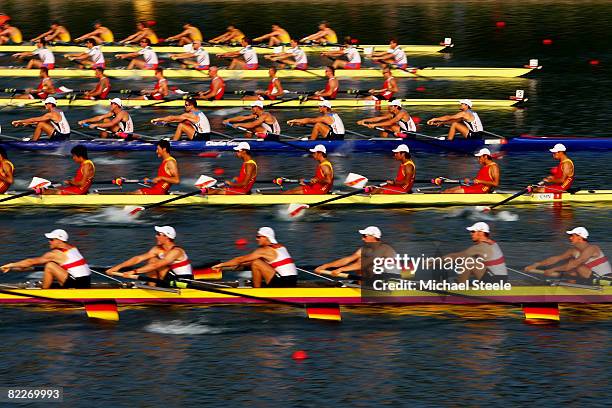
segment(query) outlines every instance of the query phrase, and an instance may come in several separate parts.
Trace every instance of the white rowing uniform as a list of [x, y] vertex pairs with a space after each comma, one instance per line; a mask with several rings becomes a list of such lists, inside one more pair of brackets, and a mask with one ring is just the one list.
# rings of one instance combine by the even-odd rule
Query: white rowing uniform
[[194, 123], [190, 121], [190, 122], [193, 126], [196, 132], [196, 133], [203, 134], [207, 134], [211, 132], [210, 124], [209, 121], [206, 116], [203, 112], [198, 110], [195, 110], [191, 112], [195, 114], [196, 114], [198, 118], [198, 121]]
[[256, 51], [250, 45], [248, 46], [243, 48], [239, 51], [241, 55], [242, 55], [244, 59], [246, 64], [258, 64], [258, 59]]
[[55, 58], [53, 52], [47, 48], [43, 47], [44, 48], [39, 48], [34, 51], [33, 50], [33, 55], [37, 55], [43, 65], [44, 66], [52, 64], [55, 64]]
[[54, 108], [54, 111], [60, 114], [60, 121], [57, 122], [51, 119], [50, 122], [56, 132], [61, 134], [66, 135], [70, 134], [71, 130], [69, 123], [66, 118], [63, 112], [58, 109]]
[[287, 49], [289, 50], [287, 51], [292, 54], [295, 60], [296, 65], [297, 64], [307, 64], [308, 62], [306, 54], [299, 46], [298, 46]]
[[407, 58], [405, 53], [401, 48], [398, 44], [394, 49], [390, 48], [386, 52], [393, 55], [394, 63], [399, 66], [403, 65], [407, 65]]
[[86, 261], [77, 248], [73, 246], [68, 249], [60, 250], [66, 255], [66, 261], [60, 266], [64, 269], [74, 278], [85, 277], [91, 275], [91, 271]]
[[333, 121], [332, 124], [328, 125], [333, 133], [337, 135], [344, 135], [345, 133], [345, 128], [343, 122], [337, 113], [328, 113], [328, 115], [332, 117]]
[[402, 132], [403, 131], [416, 132], [416, 125], [411, 116], [409, 116], [410, 120], [406, 121], [402, 119], [397, 122]]
[[128, 121], [120, 120], [119, 124], [118, 124], [121, 131], [121, 132], [128, 133], [133, 133], [134, 131], [134, 127], [133, 122], [131, 117], [128, 112]]
[[202, 47], [201, 47], [197, 50], [193, 51], [193, 53], [196, 58], [197, 64], [200, 66], [209, 66], [210, 64], [210, 60], [209, 53]]
[[[612, 274], [612, 266], [609, 261], [608, 257], [604, 255], [600, 248], [597, 255], [590, 258], [583, 265], [587, 267], [596, 275], [603, 276]], [[577, 258], [580, 256], [580, 252], [575, 250], [574, 257]]]
[[[273, 116], [274, 120], [271, 124], [270, 124], [264, 121], [261, 125], [265, 130], [267, 134], [273, 134], [277, 135], [281, 133], [281, 128], [279, 123], [277, 119]], [[259, 116], [255, 115], [257, 119]]]
[[507, 277], [508, 273], [503, 253], [499, 245], [494, 241], [489, 242], [485, 242], [481, 243], [485, 249], [484, 253], [483, 255], [485, 259], [484, 264], [488, 272], [495, 277]]
[[[192, 268], [191, 263], [185, 251], [182, 250], [184, 257], [183, 259], [177, 260], [168, 265], [171, 272], [178, 277], [183, 276], [189, 276], [194, 274]], [[158, 254], [158, 258], [163, 259], [166, 253], [162, 251]], [[178, 248], [176, 246], [170, 249]]]
[[286, 247], [279, 244], [275, 244], [277, 245], [271, 246], [276, 252], [276, 258], [268, 264], [274, 269], [276, 273], [282, 277], [297, 276], [297, 268]]
[[361, 62], [361, 58], [359, 52], [356, 48], [352, 47], [348, 46], [350, 47], [345, 48], [344, 53], [345, 54], [347, 58], [349, 63], [358, 64], [362, 63]]
[[470, 110], [466, 111], [470, 113], [473, 115], [473, 120], [469, 122], [464, 120], [465, 125], [467, 126], [470, 132], [471, 133], [475, 133], [480, 132], [484, 130], [484, 128], [478, 114], [470, 109]]
[[93, 47], [87, 51], [87, 53], [90, 57], [94, 65], [98, 65], [103, 66], [101, 65], [105, 64], [105, 59], [102, 52], [101, 51], [99, 46], [95, 46]]
[[151, 47], [147, 46], [138, 51], [138, 54], [143, 56], [144, 60], [147, 65], [158, 65], [158, 58], [156, 53]]

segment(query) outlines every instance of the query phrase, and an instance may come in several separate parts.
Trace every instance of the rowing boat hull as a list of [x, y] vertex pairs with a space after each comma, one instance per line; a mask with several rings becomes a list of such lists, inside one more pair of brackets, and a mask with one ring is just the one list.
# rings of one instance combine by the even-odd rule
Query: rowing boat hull
[[[352, 98], [354, 99], [338, 99], [330, 101], [333, 108], [353, 108], [376, 107], [383, 108], [388, 106], [389, 102]], [[162, 102], [153, 100], [122, 99], [123, 107], [147, 107], [152, 105], [156, 107], [184, 107], [184, 99], [171, 100]], [[198, 107], [206, 109], [233, 107], [241, 107], [250, 108], [253, 100], [229, 99], [215, 101], [198, 101]], [[456, 106], [458, 98], [450, 99], [402, 99], [402, 105], [407, 106]], [[266, 106], [272, 104], [275, 109], [282, 108], [318, 108], [320, 101], [312, 100], [301, 101], [297, 100], [289, 100], [285, 102], [268, 100], [262, 101]], [[110, 100], [99, 100], [69, 99], [57, 99], [57, 106], [64, 107], [80, 107], [109, 106]], [[507, 108], [524, 102], [511, 99], [476, 99], [472, 101], [478, 107]], [[30, 100], [7, 98], [0, 98], [0, 106], [13, 106], [17, 107], [30, 106], [38, 106], [39, 104]]]
[[[446, 45], [399, 45], [406, 53], [417, 54], [434, 54], [439, 53], [448, 48]], [[141, 48], [137, 46], [112, 46], [102, 45], [100, 48], [103, 53], [111, 53], [134, 52]], [[87, 52], [88, 48], [74, 45], [68, 45], [66, 46], [55, 46], [49, 47], [53, 52], [60, 53], [80, 53]], [[2, 45], [0, 48], [0, 53], [19, 52], [30, 52], [37, 48], [33, 45]], [[241, 50], [242, 46], [204, 46], [203, 48], [208, 52], [214, 54], [229, 52], [235, 52]], [[317, 53], [321, 52], [339, 50], [339, 47], [327, 46], [315, 46], [301, 45], [300, 48], [306, 52]], [[158, 53], [184, 53], [185, 49], [181, 46], [153, 46], [152, 49]], [[258, 54], [271, 54], [275, 52], [274, 48], [259, 46], [255, 46], [254, 49]], [[360, 45], [361, 48], [371, 47], [376, 51], [386, 51], [390, 46], [378, 44], [380, 45]]]
[[[485, 78], [507, 78], [524, 76], [536, 68], [452, 67], [427, 67], [422, 69], [408, 70], [393, 70], [393, 76], [401, 78], [460, 78], [464, 77]], [[254, 79], [260, 79], [269, 78], [268, 69], [258, 69], [256, 70], [219, 70], [219, 75], [227, 80]], [[382, 70], [371, 68], [366, 68], [357, 70], [336, 70], [336, 77], [342, 79], [357, 79], [382, 78]], [[310, 69], [305, 71], [289, 69], [283, 69], [276, 71], [279, 78], [325, 78], [325, 69]], [[109, 77], [125, 78], [138, 77], [154, 77], [154, 70], [114, 69], [106, 69], [105, 74]], [[169, 78], [208, 78], [208, 72], [191, 69], [170, 69], [164, 69], [164, 77]], [[95, 71], [84, 69], [58, 68], [49, 71], [50, 77], [95, 77]], [[0, 68], [0, 77], [39, 77], [39, 69], [27, 69], [19, 67]]]
[[[492, 205], [510, 197], [512, 193], [472, 194], [460, 194], [414, 193], [416, 194], [374, 195], [355, 195], [333, 201], [325, 205], [376, 206], [374, 207], [386, 206], [406, 208], [427, 207], [438, 207], [476, 205]], [[98, 206], [129, 205], [139, 206], [157, 203], [174, 196], [162, 195], [97, 194], [86, 195], [58, 195], [26, 196], [0, 203], [0, 206]], [[168, 204], [174, 206], [182, 205], [249, 206], [263, 206], [297, 204], [313, 204], [336, 196], [332, 194], [323, 195], [250, 194], [252, 195], [225, 195], [193, 196], [174, 201]], [[590, 190], [573, 193], [538, 193], [520, 196], [512, 200], [512, 204], [536, 204], [559, 203], [575, 204], [612, 203], [612, 190]], [[5, 194], [0, 195], [0, 199], [11, 197]]]
[[[365, 305], [374, 303], [397, 304], [492, 304], [507, 303], [518, 304], [543, 303], [603, 304], [612, 302], [612, 287], [603, 287], [598, 290], [559, 286], [514, 286], [509, 290], [467, 290], [439, 293], [431, 291], [394, 291], [391, 295], [380, 297], [362, 296], [362, 291], [358, 288], [260, 288], [223, 289], [237, 293], [233, 296], [190, 289], [182, 289], [178, 291], [165, 291], [137, 288], [113, 289], [29, 289], [13, 290], [16, 292], [60, 299], [81, 301], [114, 300], [119, 304], [234, 304], [267, 303], [262, 301], [240, 297], [240, 294], [278, 299], [300, 303], [337, 303], [343, 305]], [[54, 303], [50, 300], [30, 298], [0, 293], [0, 304], [29, 304]]]

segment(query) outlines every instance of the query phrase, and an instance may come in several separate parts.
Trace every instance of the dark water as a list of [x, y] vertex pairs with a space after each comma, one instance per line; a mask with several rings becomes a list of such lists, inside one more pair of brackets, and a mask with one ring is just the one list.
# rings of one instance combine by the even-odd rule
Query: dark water
[[[301, 312], [280, 307], [241, 307], [133, 308], [122, 311], [119, 324], [112, 326], [91, 324], [76, 310], [29, 308], [2, 308], [1, 386], [64, 386], [66, 405], [159, 406], [223, 405], [286, 406], [483, 406], [488, 405], [607, 406], [610, 373], [610, 311], [606, 308], [563, 309], [559, 327], [524, 325], [519, 310], [511, 307], [433, 307], [345, 309], [341, 325], [320, 324], [303, 319]], [[406, 96], [439, 97], [502, 98], [524, 88], [530, 99], [525, 110], [478, 109], [489, 129], [511, 136], [522, 133], [609, 136], [610, 96], [609, 2], [498, 2], [494, 1], [360, 2], [146, 2], [81, 2], [3, 1], [0, 6], [29, 37], [43, 30], [51, 19], [64, 20], [74, 35], [89, 30], [90, 21], [101, 17], [120, 37], [128, 35], [135, 20], [143, 18], [158, 20], [157, 32], [162, 38], [178, 31], [183, 21], [194, 16], [208, 38], [232, 21], [249, 35], [261, 34], [276, 20], [298, 35], [311, 33], [319, 20], [329, 19], [340, 35], [351, 33], [365, 43], [382, 43], [395, 34], [405, 43], [433, 44], [450, 35], [456, 44], [452, 55], [411, 57], [416, 65], [518, 66], [538, 57], [545, 69], [528, 79], [480, 81], [401, 81]], [[278, 216], [277, 209], [175, 208], [152, 211], [130, 224], [115, 210], [4, 209], [0, 213], [1, 262], [41, 253], [47, 244], [41, 234], [55, 228], [65, 228], [93, 264], [109, 264], [145, 250], [153, 244], [152, 225], [169, 224], [177, 227], [180, 242], [196, 260], [227, 258], [253, 248], [256, 228], [270, 224], [300, 264], [317, 264], [351, 252], [360, 242], [357, 230], [367, 225], [379, 225], [389, 241], [403, 245], [441, 242], [450, 249], [470, 244], [464, 228], [482, 217], [468, 211], [459, 215], [457, 209], [345, 209], [313, 210], [301, 221], [289, 222]], [[566, 229], [583, 224], [610, 254], [610, 206], [512, 206], [487, 218], [511, 265], [516, 268], [566, 248]], [[10, 152], [18, 169], [16, 186], [22, 188], [33, 174], [61, 181], [75, 170], [63, 153], [38, 155]], [[503, 188], [516, 189], [541, 177], [555, 164], [548, 154], [527, 154], [502, 157]], [[118, 154], [94, 156], [100, 178], [150, 176], [158, 162], [150, 153]], [[579, 186], [611, 189], [609, 153], [570, 153], [577, 165]], [[383, 179], [395, 172], [395, 161], [377, 154], [332, 158], [339, 178], [352, 171]], [[469, 157], [433, 155], [416, 157], [420, 176], [469, 176], [476, 172], [476, 163]], [[310, 159], [297, 156], [259, 157], [261, 179], [310, 175], [314, 167]], [[196, 176], [221, 168], [233, 176], [239, 163], [228, 154], [212, 160], [178, 154], [185, 181], [180, 189], [187, 190]], [[37, 114], [35, 109], [2, 109], [0, 115], [3, 132], [23, 136], [8, 128], [9, 120]], [[139, 132], [163, 134], [145, 124], [151, 118], [173, 110], [133, 111]], [[423, 119], [450, 111], [445, 108], [417, 108], [409, 111]], [[286, 82], [288, 89], [314, 89], [324, 86], [320, 81]], [[71, 109], [66, 112], [72, 123], [93, 113], [87, 109]], [[250, 89], [264, 82], [228, 81], [231, 89]], [[345, 88], [372, 88], [378, 81], [345, 82]], [[27, 80], [1, 79], [0, 87], [33, 85]], [[341, 111], [347, 123], [373, 111]], [[311, 358], [298, 363], [290, 358], [294, 350], [306, 350]], [[313, 113], [282, 110], [278, 118], [284, 120]], [[184, 88], [203, 88], [207, 83], [172, 81]], [[117, 88], [142, 87], [142, 82], [124, 80]], [[65, 86], [84, 87], [87, 80], [64, 80]], [[235, 239], [248, 238], [248, 248], [234, 247]], [[222, 116], [210, 115], [213, 125], [220, 129]], [[508, 24], [503, 30], [495, 28], [496, 20]], [[541, 43], [546, 37], [554, 41], [549, 47]], [[19, 278], [5, 275], [4, 282]]]

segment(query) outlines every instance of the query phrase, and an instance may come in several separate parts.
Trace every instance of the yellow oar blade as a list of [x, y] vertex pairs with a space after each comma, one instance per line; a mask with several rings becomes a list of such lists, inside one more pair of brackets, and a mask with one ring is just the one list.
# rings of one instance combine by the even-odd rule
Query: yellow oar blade
[[85, 308], [88, 318], [95, 319], [111, 321], [119, 321], [119, 315], [117, 305], [113, 300], [108, 302], [98, 303], [94, 303], [84, 304]]
[[326, 304], [328, 305], [308, 305], [306, 308], [308, 318], [313, 319], [325, 320], [336, 321], [341, 321], [341, 315], [339, 306], [336, 304], [332, 305]]

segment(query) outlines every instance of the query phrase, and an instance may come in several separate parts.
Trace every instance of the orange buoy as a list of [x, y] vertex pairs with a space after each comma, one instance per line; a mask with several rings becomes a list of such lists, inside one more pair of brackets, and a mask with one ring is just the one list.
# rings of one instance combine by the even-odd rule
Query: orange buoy
[[304, 351], [303, 350], [299, 350], [292, 353], [292, 359], [297, 360], [303, 360], [308, 358], [308, 354]]
[[505, 21], [498, 21], [495, 23], [497, 28], [504, 28], [506, 25]]
[[553, 42], [553, 40], [551, 39], [543, 39], [542, 42], [543, 45], [551, 45]]

